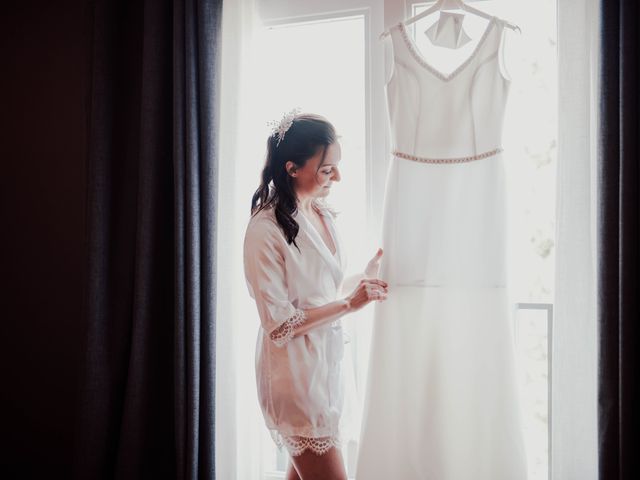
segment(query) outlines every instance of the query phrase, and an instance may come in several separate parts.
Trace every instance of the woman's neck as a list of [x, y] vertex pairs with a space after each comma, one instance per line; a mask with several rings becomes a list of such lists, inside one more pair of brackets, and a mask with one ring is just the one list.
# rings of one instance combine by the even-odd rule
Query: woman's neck
[[316, 198], [312, 197], [307, 197], [298, 200], [298, 208], [304, 212], [302, 213], [313, 213]]

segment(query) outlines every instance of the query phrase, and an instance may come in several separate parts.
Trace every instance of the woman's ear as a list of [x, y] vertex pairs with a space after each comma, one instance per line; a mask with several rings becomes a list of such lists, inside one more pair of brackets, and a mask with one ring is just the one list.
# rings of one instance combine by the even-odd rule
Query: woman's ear
[[285, 168], [287, 172], [290, 176], [295, 177], [297, 176], [297, 166], [294, 162], [290, 161], [286, 161]]

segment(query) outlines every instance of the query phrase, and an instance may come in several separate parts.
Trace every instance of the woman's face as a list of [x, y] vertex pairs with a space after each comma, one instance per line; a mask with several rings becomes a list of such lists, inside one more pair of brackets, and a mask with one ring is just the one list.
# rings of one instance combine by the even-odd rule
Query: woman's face
[[287, 162], [286, 167], [288, 172], [293, 178], [294, 188], [298, 197], [326, 197], [330, 192], [330, 188], [334, 181], [340, 181], [341, 177], [338, 168], [338, 164], [341, 159], [341, 151], [339, 143], [336, 142], [326, 147], [326, 152], [323, 160], [323, 149], [321, 147], [316, 154], [306, 162], [302, 168], [298, 167], [292, 162]]

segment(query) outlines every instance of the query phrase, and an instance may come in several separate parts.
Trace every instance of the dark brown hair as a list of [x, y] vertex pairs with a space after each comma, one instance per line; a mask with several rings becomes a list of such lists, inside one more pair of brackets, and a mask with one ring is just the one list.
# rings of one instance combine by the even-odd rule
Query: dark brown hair
[[283, 232], [288, 243], [292, 243], [297, 247], [295, 240], [300, 227], [293, 217], [297, 209], [297, 201], [292, 180], [285, 167], [287, 161], [291, 161], [301, 168], [322, 148], [323, 161], [328, 146], [336, 142], [338, 137], [332, 124], [325, 118], [319, 115], [307, 113], [296, 115], [291, 125], [277, 146], [278, 139], [275, 134], [270, 136], [267, 141], [266, 161], [262, 172], [260, 185], [253, 195], [251, 203], [251, 214], [254, 215], [263, 209], [272, 206], [275, 210], [275, 217]]

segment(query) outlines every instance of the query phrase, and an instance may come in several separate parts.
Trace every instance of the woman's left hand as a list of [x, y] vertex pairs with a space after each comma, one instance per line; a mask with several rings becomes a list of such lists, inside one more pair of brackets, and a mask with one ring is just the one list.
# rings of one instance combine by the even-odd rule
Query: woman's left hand
[[382, 248], [379, 248], [374, 256], [368, 263], [366, 268], [364, 272], [366, 278], [377, 278], [380, 265], [380, 261], [383, 254]]

